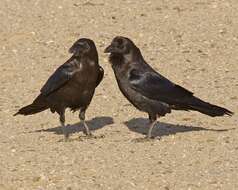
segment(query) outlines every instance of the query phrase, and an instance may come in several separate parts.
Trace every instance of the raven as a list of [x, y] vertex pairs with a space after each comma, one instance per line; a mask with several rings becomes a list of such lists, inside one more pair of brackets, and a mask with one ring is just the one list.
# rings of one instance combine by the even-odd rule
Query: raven
[[172, 110], [183, 110], [187, 111], [191, 110], [198, 111], [202, 113], [213, 117], [227, 115], [231, 116], [233, 113], [227, 109], [206, 102], [194, 96], [192, 92], [172, 82], [157, 72], [149, 65], [145, 61], [138, 47], [129, 38], [118, 36], [113, 39], [111, 43], [104, 51], [106, 53], [110, 53], [109, 60], [112, 66], [119, 88], [124, 96], [138, 109], [149, 114], [150, 125], [147, 137], [152, 139], [152, 130], [158, 117], [164, 116]]
[[98, 55], [96, 47], [94, 43], [91, 39], [81, 38], [75, 42], [69, 50], [69, 53], [74, 54], [64, 64], [57, 68], [55, 72], [51, 75], [47, 81], [41, 89], [39, 94], [32, 104], [26, 106], [20, 109], [14, 116], [19, 114], [24, 115], [31, 115], [45, 110], [50, 109], [52, 113], [56, 112], [59, 114], [59, 118], [62, 128], [62, 130], [66, 141], [69, 135], [68, 135], [65, 128], [65, 111], [67, 107], [74, 111], [80, 110], [79, 117], [83, 123], [85, 128], [85, 134], [90, 136], [92, 135], [85, 121], [85, 112], [91, 101], [95, 91], [95, 89], [99, 84], [103, 78], [104, 72], [103, 68], [99, 65], [98, 60]]

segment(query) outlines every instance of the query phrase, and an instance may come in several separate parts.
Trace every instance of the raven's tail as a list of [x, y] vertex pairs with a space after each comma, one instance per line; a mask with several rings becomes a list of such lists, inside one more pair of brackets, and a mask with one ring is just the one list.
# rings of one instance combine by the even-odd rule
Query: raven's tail
[[46, 103], [45, 98], [40, 94], [33, 102], [33, 103], [24, 107], [20, 109], [19, 110], [18, 112], [13, 115], [15, 116], [20, 114], [23, 115], [31, 115], [37, 113], [38, 113], [45, 110], [49, 108]]
[[228, 115], [228, 116], [232, 116], [234, 113], [227, 109], [216, 105], [211, 104], [200, 99], [196, 97], [192, 96], [188, 102], [189, 102], [188, 105], [191, 110], [199, 111], [200, 112], [204, 114], [208, 115], [212, 117]]

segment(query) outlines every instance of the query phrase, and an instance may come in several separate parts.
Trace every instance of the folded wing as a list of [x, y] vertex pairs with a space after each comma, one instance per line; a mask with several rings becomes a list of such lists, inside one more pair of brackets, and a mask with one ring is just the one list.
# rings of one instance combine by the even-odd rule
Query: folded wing
[[130, 72], [129, 78], [130, 82], [132, 88], [143, 95], [151, 99], [152, 99], [165, 102], [169, 104], [175, 104], [180, 102], [189, 97], [193, 96], [193, 93], [182, 87], [173, 83], [161, 75], [157, 73], [153, 72], [143, 72], [136, 69], [132, 69]]
[[75, 73], [75, 68], [72, 64], [68, 63], [65, 64], [60, 66], [49, 78], [45, 84], [40, 90], [43, 95], [47, 96], [57, 90], [63, 86], [72, 78]]

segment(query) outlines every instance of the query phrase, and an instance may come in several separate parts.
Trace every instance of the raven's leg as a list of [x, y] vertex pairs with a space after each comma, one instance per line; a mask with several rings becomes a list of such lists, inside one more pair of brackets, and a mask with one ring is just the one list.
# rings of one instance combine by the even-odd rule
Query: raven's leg
[[92, 134], [88, 126], [85, 121], [85, 114], [86, 110], [85, 109], [81, 109], [83, 110], [80, 110], [79, 117], [80, 119], [83, 123], [85, 130], [85, 134], [88, 136], [92, 136]]
[[69, 136], [69, 135], [66, 130], [65, 123], [65, 110], [64, 110], [59, 114], [60, 116], [60, 118], [59, 119], [61, 124], [63, 135], [64, 133], [64, 137], [65, 141], [67, 141]]
[[147, 138], [150, 138], [148, 139], [152, 138], [152, 131], [157, 121], [156, 122], [157, 118], [156, 115], [153, 115], [149, 114], [150, 125], [149, 128], [147, 135]]
[[156, 125], [157, 116], [153, 114], [149, 114], [149, 119], [150, 123], [148, 132], [145, 138], [139, 138], [132, 140], [135, 142], [145, 142], [149, 141], [153, 138], [152, 135], [152, 131], [154, 127], [155, 123]]

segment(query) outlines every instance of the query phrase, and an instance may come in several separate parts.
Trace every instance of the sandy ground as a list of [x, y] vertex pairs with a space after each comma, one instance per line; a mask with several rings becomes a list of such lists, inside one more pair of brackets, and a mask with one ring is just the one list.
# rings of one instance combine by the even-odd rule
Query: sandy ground
[[[161, 73], [177, 83], [195, 92], [197, 96], [216, 104], [224, 106], [237, 113], [238, 107], [238, 0], [184, 0], [138, 1], [126, 0], [121, 1], [111, 0], [82, 1], [72, 0], [13, 0], [0, 0], [0, 79], [1, 85], [0, 108], [0, 190], [104, 190], [108, 189], [165, 190], [238, 190], [238, 147], [237, 114], [232, 117], [213, 118], [194, 112], [174, 112], [161, 119], [153, 133], [155, 137], [161, 135], [163, 139], [139, 144], [133, 140], [143, 136], [147, 131], [147, 115], [138, 111], [127, 102], [118, 89], [112, 70], [103, 51], [115, 35], [129, 36], [141, 49], [146, 60]], [[36, 115], [27, 117], [20, 116], [16, 117], [11, 116], [22, 106], [28, 104], [38, 95], [40, 88], [52, 72], [70, 56], [67, 52], [72, 43], [80, 37], [88, 37], [96, 41], [100, 57], [100, 64], [105, 68], [105, 78], [98, 88], [87, 113], [88, 124], [96, 136], [105, 135], [105, 138], [79, 140], [78, 137], [83, 136], [82, 126], [78, 124], [78, 114], [67, 112], [66, 121], [72, 125], [69, 129], [72, 141], [68, 142], [59, 142], [63, 137], [58, 121], [58, 116], [46, 111]]]

